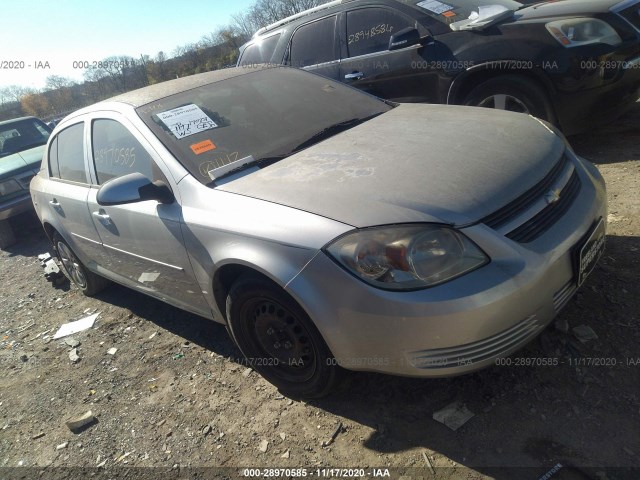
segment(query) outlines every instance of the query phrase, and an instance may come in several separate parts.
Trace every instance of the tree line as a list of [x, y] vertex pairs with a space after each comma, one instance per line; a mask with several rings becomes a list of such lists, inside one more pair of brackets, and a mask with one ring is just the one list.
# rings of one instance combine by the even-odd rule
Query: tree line
[[160, 51], [154, 57], [144, 54], [137, 58], [129, 56], [111, 56], [99, 62], [84, 65], [83, 81], [79, 82], [69, 78], [57, 75], [47, 77], [45, 86], [38, 90], [18, 85], [11, 85], [0, 89], [0, 121], [27, 115], [32, 115], [47, 120], [58, 118], [80, 108], [128, 91], [171, 79], [234, 66], [237, 60], [239, 48], [260, 28], [286, 17], [326, 2], [326, 0], [258, 0], [245, 11], [233, 16], [230, 24], [218, 28], [195, 42], [179, 46], [170, 54]]

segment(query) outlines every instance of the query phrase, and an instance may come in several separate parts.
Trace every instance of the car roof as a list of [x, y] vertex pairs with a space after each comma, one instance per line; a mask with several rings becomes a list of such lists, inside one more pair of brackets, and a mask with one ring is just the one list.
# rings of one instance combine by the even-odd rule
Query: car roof
[[344, 3], [347, 3], [354, 0], [334, 0], [320, 5], [319, 5], [282, 19], [261, 28], [253, 34], [252, 39], [257, 37], [276, 28], [286, 25], [300, 18], [308, 16], [340, 5]]
[[166, 81], [121, 94], [98, 103], [86, 108], [92, 109], [96, 106], [108, 102], [119, 102], [128, 104], [134, 107], [139, 107], [166, 97], [202, 86], [236, 77], [253, 72], [275, 67], [271, 65], [263, 65], [250, 65], [217, 70]]

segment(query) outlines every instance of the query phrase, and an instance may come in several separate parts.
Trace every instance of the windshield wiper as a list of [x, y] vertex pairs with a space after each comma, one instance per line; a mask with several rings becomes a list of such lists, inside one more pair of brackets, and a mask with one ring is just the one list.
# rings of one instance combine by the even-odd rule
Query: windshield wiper
[[363, 123], [379, 115], [384, 112], [379, 112], [369, 116], [361, 118], [355, 118], [334, 124], [327, 127], [318, 132], [300, 144], [292, 150], [292, 154], [315, 144], [322, 140], [330, 137], [354, 127], [359, 124]]
[[257, 163], [256, 159], [251, 155], [240, 159], [225, 165], [213, 169], [208, 171], [208, 174], [214, 184], [218, 180], [226, 176], [234, 174], [240, 171]]

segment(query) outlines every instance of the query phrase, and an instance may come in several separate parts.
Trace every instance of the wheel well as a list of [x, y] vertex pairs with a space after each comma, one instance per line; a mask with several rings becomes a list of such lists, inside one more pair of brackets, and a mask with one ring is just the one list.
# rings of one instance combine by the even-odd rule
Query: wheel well
[[51, 243], [53, 243], [53, 235], [57, 232], [55, 228], [50, 224], [46, 222], [43, 225], [45, 232]]
[[500, 70], [494, 70], [484, 69], [471, 73], [460, 80], [460, 84], [456, 87], [455, 83], [450, 93], [448, 100], [449, 104], [463, 105], [465, 99], [474, 88], [491, 79], [508, 75], [515, 76], [521, 76], [537, 84], [550, 99], [551, 92], [549, 86], [544, 83], [538, 76], [531, 72], [526, 70], [512, 70], [508, 69]]
[[234, 264], [228, 264], [217, 270], [213, 279], [213, 292], [217, 307], [226, 321], [226, 299], [231, 288], [236, 281], [243, 275], [251, 275], [262, 278], [277, 285], [271, 278], [252, 268], [244, 265]]

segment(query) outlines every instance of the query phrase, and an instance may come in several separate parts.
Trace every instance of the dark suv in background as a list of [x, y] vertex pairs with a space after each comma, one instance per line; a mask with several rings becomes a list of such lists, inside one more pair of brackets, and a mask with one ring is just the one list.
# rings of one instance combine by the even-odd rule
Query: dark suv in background
[[15, 242], [14, 232], [9, 222], [9, 218], [29, 210], [34, 210], [30, 195], [29, 186], [31, 180], [40, 168], [45, 146], [52, 129], [36, 117], [23, 117], [0, 122], [0, 248], [8, 247]]
[[528, 113], [556, 124], [568, 135], [616, 118], [640, 96], [640, 0], [565, 0], [526, 5], [510, 0], [336, 0], [262, 28], [240, 50], [238, 65], [273, 63], [299, 67], [346, 83], [380, 97], [400, 102], [420, 102], [473, 105]]

